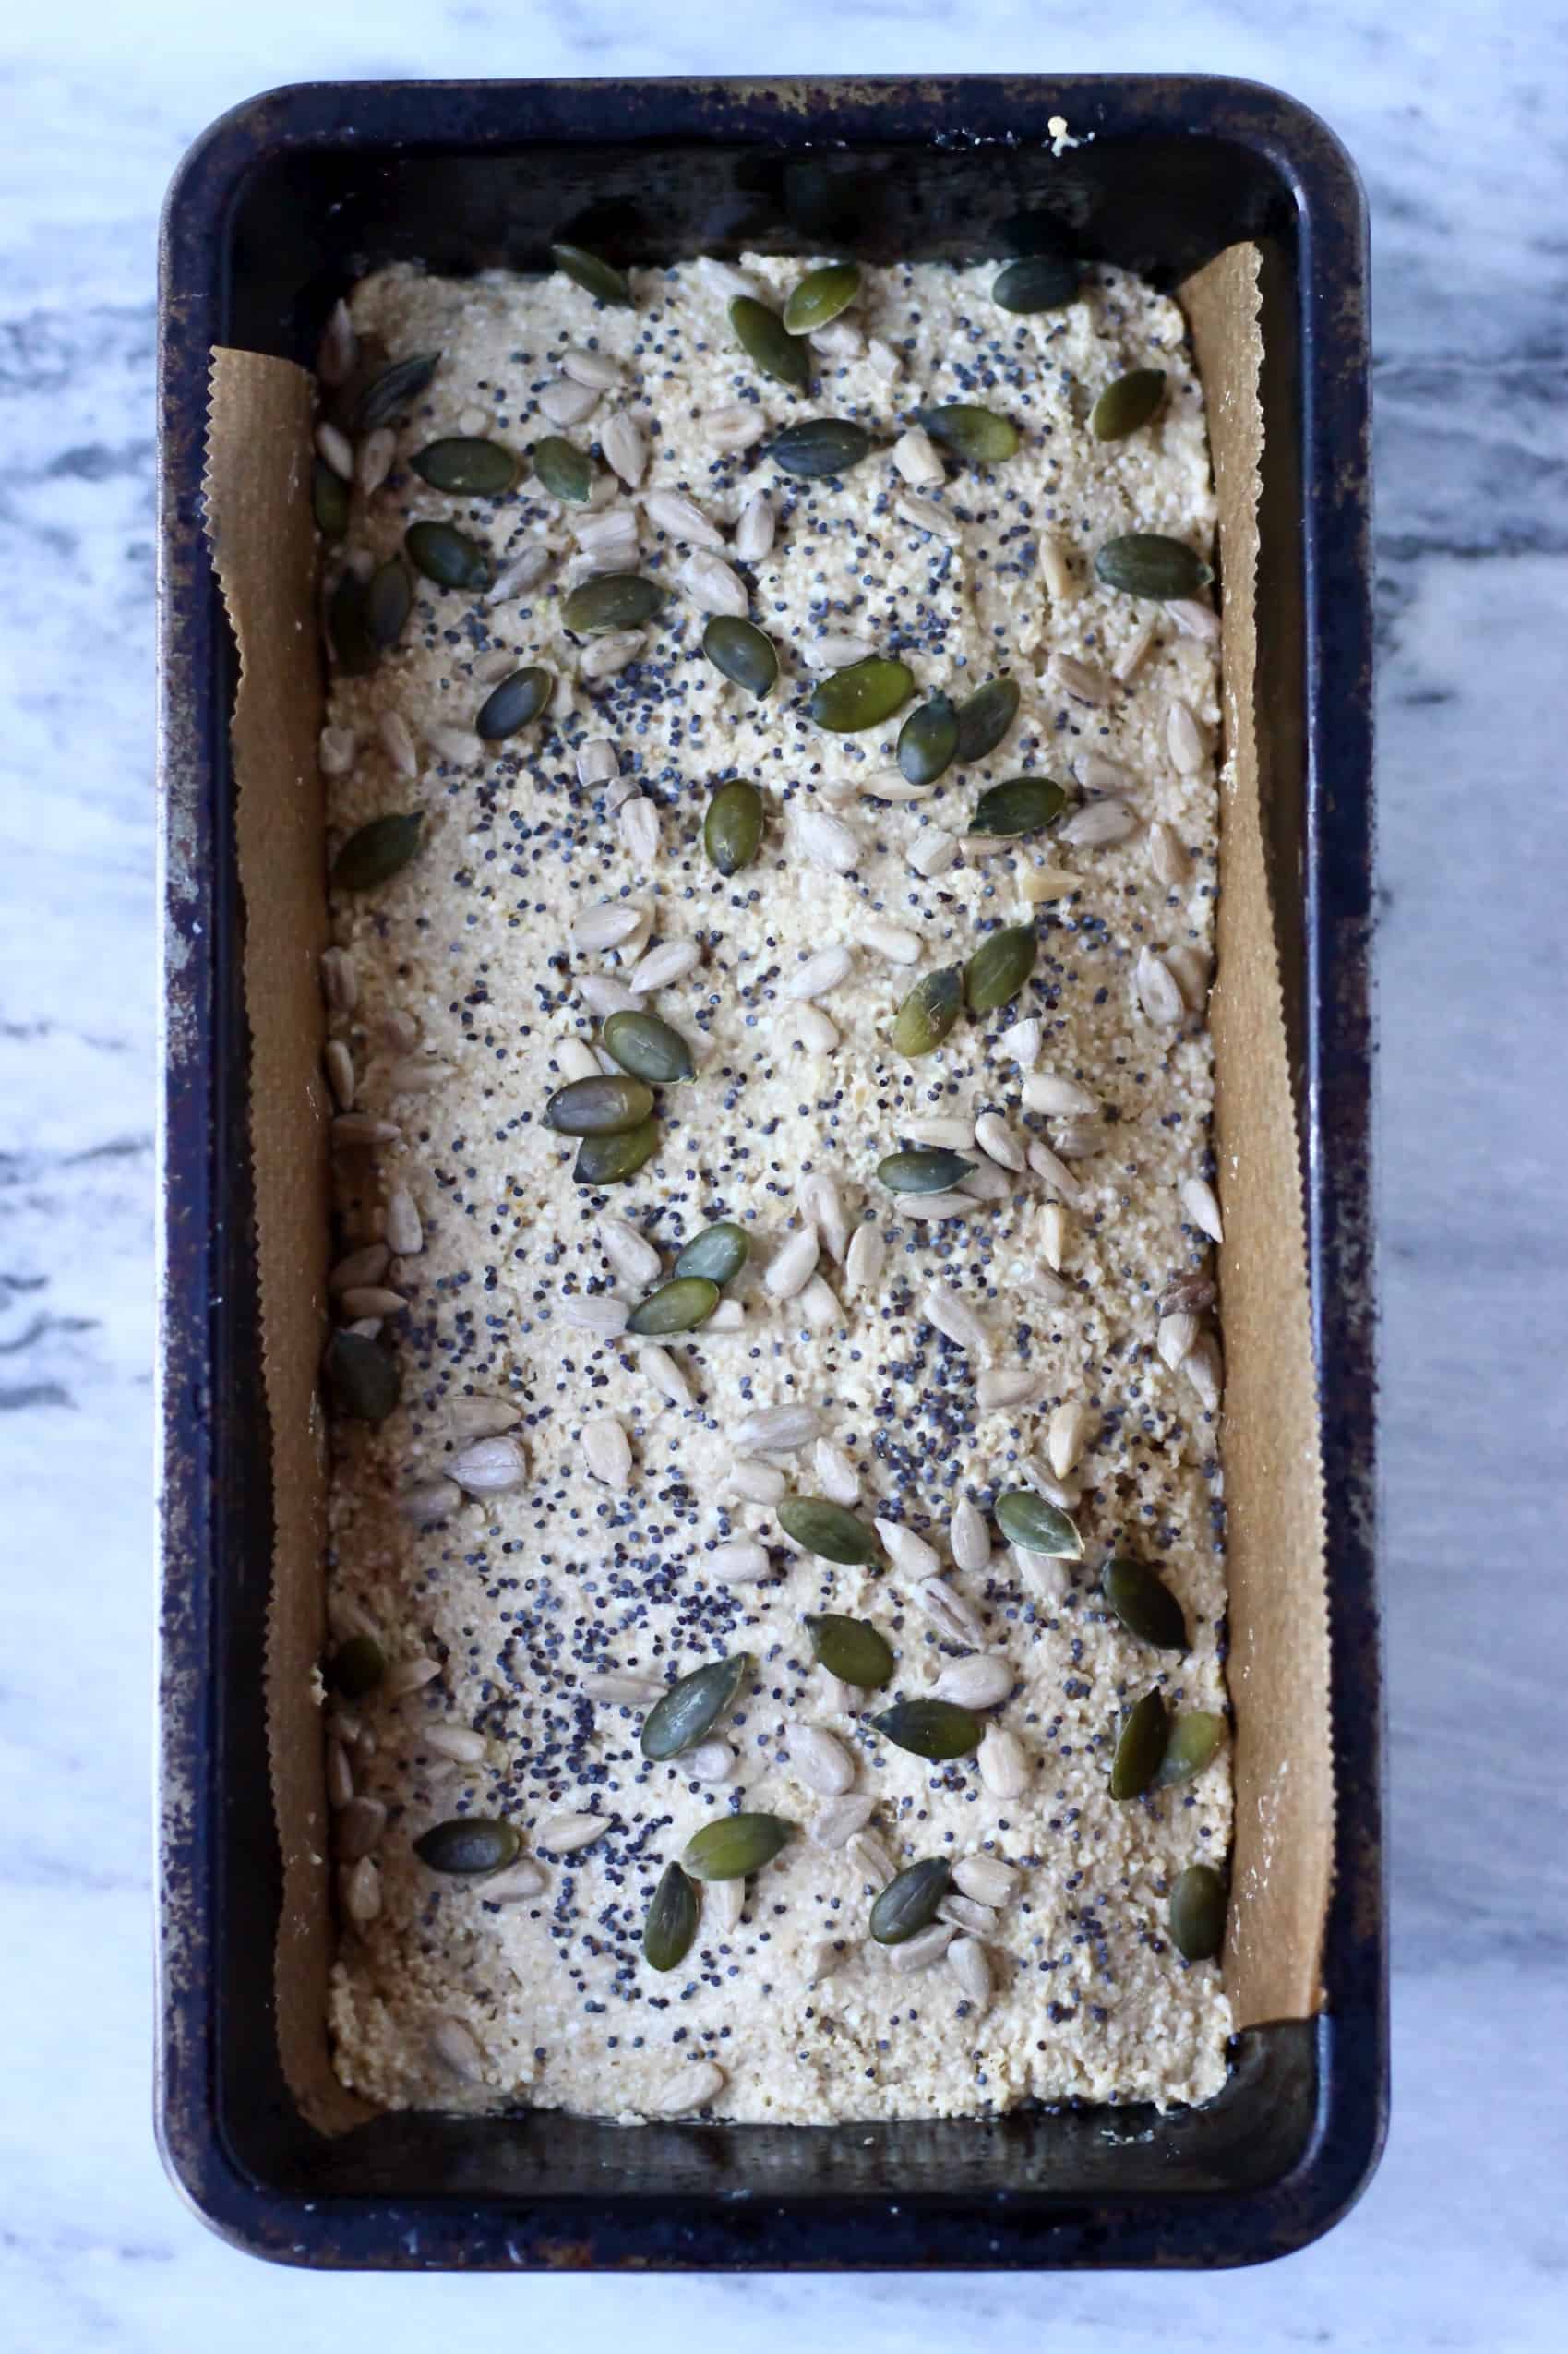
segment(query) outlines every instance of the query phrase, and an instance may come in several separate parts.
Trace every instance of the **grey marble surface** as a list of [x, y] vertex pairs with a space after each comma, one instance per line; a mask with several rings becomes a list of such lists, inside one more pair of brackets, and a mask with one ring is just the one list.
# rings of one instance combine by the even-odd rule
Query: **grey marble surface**
[[[892, 2354], [937, 2325], [955, 2344], [1119, 2353], [1227, 2344], [1548, 2351], [1568, 2342], [1568, 1844], [1563, 1836], [1562, 1468], [1568, 1407], [1563, 905], [1568, 869], [1568, 263], [1562, 231], [1568, 19], [1547, 4], [1092, 6], [804, 0], [764, 32], [681, 0], [560, 0], [550, 9], [402, 0], [328, 13], [286, 0], [261, 11], [157, 0], [16, 11], [0, 39], [0, 1491], [6, 1497], [7, 1641], [0, 1663], [0, 1936], [7, 2052], [0, 2165], [0, 2305], [18, 2348], [237, 2353], [283, 2341], [297, 2354], [365, 2338], [390, 2350], [509, 2324], [565, 2331], [597, 2348], [636, 2327], [647, 2354], [701, 2339], [769, 2349], [813, 2339]], [[1319, 108], [1360, 163], [1375, 233], [1381, 622], [1383, 1359], [1392, 1742], [1396, 2113], [1388, 2158], [1353, 2216], [1326, 2242], [1263, 2273], [1213, 2278], [658, 2281], [346, 2279], [268, 2272], [221, 2246], [180, 2208], [160, 2174], [148, 2120], [152, 1090], [156, 1074], [151, 797], [153, 232], [163, 186], [183, 148], [221, 107], [291, 78], [363, 75], [1197, 66], [1256, 77]]]

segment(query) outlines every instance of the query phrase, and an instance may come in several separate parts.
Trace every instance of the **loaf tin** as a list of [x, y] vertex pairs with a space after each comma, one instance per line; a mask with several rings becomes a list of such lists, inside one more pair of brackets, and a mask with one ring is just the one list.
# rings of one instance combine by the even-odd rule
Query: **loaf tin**
[[[161, 772], [166, 1063], [162, 1116], [161, 1825], [158, 2132], [170, 2174], [213, 2228], [257, 2255], [306, 2265], [414, 2268], [1043, 2268], [1240, 2264], [1294, 2250], [1332, 2226], [1367, 2182], [1384, 2134], [1388, 2075], [1374, 1468], [1374, 1309], [1370, 1197], [1371, 809], [1366, 230], [1350, 162], [1314, 115], [1262, 86], [1195, 76], [742, 82], [692, 80], [305, 85], [269, 93], [222, 117], [186, 158], [168, 197], [161, 248]], [[299, 2117], [279, 2069], [271, 2022], [281, 1864], [270, 1808], [261, 1673], [269, 1540], [269, 1468], [247, 1172], [247, 1057], [228, 738], [235, 661], [200, 530], [209, 350], [226, 343], [309, 363], [329, 306], [364, 270], [405, 258], [444, 271], [543, 265], [549, 242], [567, 236], [625, 264], [738, 250], [849, 248], [869, 259], [999, 255], [1042, 211], [1083, 258], [1120, 263], [1167, 287], [1239, 238], [1263, 248], [1265, 460], [1259, 605], [1260, 730], [1304, 1172], [1328, 1515], [1336, 1870], [1324, 1948], [1323, 2014], [1240, 2036], [1225, 2094], [1193, 2112], [1077, 2108], [999, 2119], [809, 2129], [391, 2114], [329, 2140]]]

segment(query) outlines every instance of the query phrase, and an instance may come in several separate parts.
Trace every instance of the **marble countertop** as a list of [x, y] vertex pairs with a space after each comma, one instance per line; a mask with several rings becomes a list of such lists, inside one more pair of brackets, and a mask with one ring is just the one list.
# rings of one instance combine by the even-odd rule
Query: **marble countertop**
[[[642, 2354], [680, 2354], [702, 2336], [769, 2354], [816, 2337], [884, 2354], [928, 2336], [1033, 2354], [1047, 2315], [1054, 2354], [1243, 2344], [1257, 2354], [1421, 2346], [1553, 2354], [1567, 2332], [1568, 1846], [1562, 1839], [1561, 1472], [1568, 1427], [1568, 1267], [1561, 1172], [1568, 1128], [1561, 900], [1568, 847], [1561, 677], [1568, 628], [1568, 452], [1562, 206], [1568, 20], [1544, 0], [1504, 13], [1446, 0], [1216, 5], [1094, 6], [807, 0], [755, 36], [696, 1], [560, 0], [548, 11], [473, 0], [368, 0], [334, 35], [302, 0], [232, 16], [192, 0], [60, 0], [15, 14], [0, 42], [10, 129], [0, 153], [0, 546], [8, 587], [0, 799], [0, 1477], [7, 1501], [10, 1615], [0, 1687], [0, 1892], [9, 2066], [0, 2153], [0, 2292], [18, 2349], [309, 2354], [370, 2336], [384, 2354], [527, 2317], [596, 2348], [636, 2327]], [[1282, 86], [1318, 109], [1350, 146], [1372, 199], [1378, 366], [1386, 1597], [1391, 1653], [1395, 2111], [1388, 2158], [1362, 2204], [1325, 2242], [1263, 2272], [1200, 2278], [352, 2279], [266, 2270], [223, 2247], [186, 2215], [161, 2175], [149, 2125], [150, 1454], [156, 1014], [151, 720], [153, 238], [161, 194], [185, 146], [226, 105], [275, 82], [341, 76], [1165, 66], [1227, 71]]]

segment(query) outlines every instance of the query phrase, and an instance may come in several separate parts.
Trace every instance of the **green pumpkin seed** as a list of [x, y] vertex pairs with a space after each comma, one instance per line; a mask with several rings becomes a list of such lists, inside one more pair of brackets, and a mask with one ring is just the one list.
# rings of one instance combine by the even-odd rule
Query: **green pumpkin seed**
[[657, 1289], [628, 1315], [627, 1329], [639, 1337], [655, 1337], [688, 1331], [701, 1325], [719, 1304], [719, 1285], [706, 1278], [690, 1276], [671, 1279]]
[[879, 1688], [889, 1683], [894, 1672], [894, 1654], [885, 1639], [869, 1622], [835, 1613], [808, 1614], [804, 1620], [816, 1661], [842, 1681], [868, 1688]]
[[986, 683], [962, 703], [957, 713], [958, 733], [956, 758], [963, 763], [977, 762], [996, 749], [1012, 725], [1020, 707], [1020, 689], [1011, 678], [1001, 677]]
[[894, 1050], [913, 1059], [927, 1055], [942, 1043], [954, 1027], [963, 1003], [963, 982], [960, 968], [952, 966], [924, 976], [906, 994], [897, 1011], [889, 1035]]
[[1002, 270], [992, 284], [992, 298], [1002, 307], [1016, 314], [1030, 315], [1065, 306], [1077, 295], [1081, 270], [1076, 263], [1055, 254], [1037, 254], [1016, 259]]
[[682, 1860], [687, 1872], [702, 1881], [744, 1878], [774, 1858], [791, 1837], [793, 1826], [782, 1819], [767, 1813], [737, 1813], [722, 1817], [704, 1825], [688, 1843]]
[[917, 410], [918, 422], [931, 437], [967, 462], [989, 466], [1015, 455], [1022, 438], [1012, 420], [982, 406], [961, 402]]
[[1226, 1729], [1225, 1719], [1216, 1713], [1195, 1711], [1177, 1715], [1171, 1723], [1167, 1747], [1155, 1781], [1155, 1787], [1175, 1786], [1193, 1778], [1212, 1762], [1224, 1742]]
[[704, 820], [703, 843], [709, 859], [721, 875], [728, 877], [747, 868], [755, 859], [760, 845], [764, 821], [763, 801], [756, 787], [744, 780], [733, 780], [720, 787], [712, 797]]
[[545, 1106], [545, 1123], [559, 1134], [584, 1137], [618, 1135], [636, 1128], [652, 1114], [654, 1099], [652, 1090], [640, 1078], [603, 1075], [570, 1082], [552, 1093]]
[[401, 1379], [395, 1361], [376, 1339], [341, 1329], [334, 1333], [324, 1356], [324, 1375], [339, 1411], [371, 1423], [380, 1423], [392, 1411], [401, 1397]]
[[495, 688], [481, 707], [474, 723], [476, 733], [485, 740], [504, 740], [542, 714], [548, 703], [555, 684], [550, 673], [540, 666], [529, 666], [509, 675]]
[[411, 460], [413, 468], [430, 486], [448, 494], [500, 497], [514, 487], [521, 470], [516, 454], [500, 443], [476, 437], [448, 437], [429, 444]]
[[933, 1760], [949, 1760], [972, 1753], [978, 1746], [984, 1729], [979, 1720], [968, 1711], [937, 1698], [900, 1701], [870, 1720], [871, 1726], [896, 1746], [911, 1753]]
[[1226, 1931], [1227, 1891], [1222, 1876], [1211, 1866], [1197, 1863], [1182, 1872], [1173, 1885], [1169, 1904], [1169, 1921], [1172, 1941], [1185, 1960], [1194, 1963], [1212, 1959], [1220, 1952]]
[[976, 1164], [955, 1151], [944, 1148], [928, 1147], [897, 1152], [881, 1159], [876, 1172], [880, 1183], [894, 1192], [920, 1195], [952, 1190], [963, 1177], [971, 1172]]
[[1026, 1551], [1059, 1559], [1080, 1559], [1083, 1550], [1082, 1538], [1069, 1515], [1030, 1489], [1006, 1491], [998, 1497], [995, 1508], [997, 1520], [1009, 1543]]
[[1137, 369], [1121, 376], [1106, 388], [1098, 397], [1091, 415], [1091, 432], [1101, 442], [1123, 439], [1150, 421], [1164, 400], [1166, 372], [1158, 369]]
[[612, 306], [633, 307], [633, 297], [628, 278], [595, 254], [569, 243], [555, 243], [549, 248], [554, 264], [573, 282], [604, 303]]
[[1005, 927], [989, 935], [964, 967], [965, 992], [972, 1013], [983, 1015], [999, 1010], [1018, 994], [1032, 973], [1037, 951], [1037, 938], [1033, 925]]
[[656, 583], [634, 573], [606, 573], [593, 576], [571, 591], [562, 603], [561, 615], [566, 627], [577, 635], [587, 636], [640, 628], [652, 619], [664, 600], [665, 592]]
[[378, 649], [370, 626], [367, 586], [353, 573], [345, 570], [335, 584], [328, 602], [327, 623], [335, 670], [342, 677], [358, 677], [367, 675], [376, 666]]
[[643, 1723], [640, 1744], [643, 1755], [655, 1762], [669, 1759], [697, 1747], [735, 1701], [754, 1664], [750, 1654], [742, 1652], [709, 1663], [683, 1677], [661, 1696]]
[[939, 1906], [951, 1889], [952, 1870], [945, 1859], [928, 1859], [913, 1864], [899, 1872], [880, 1893], [871, 1909], [868, 1927], [873, 1940], [885, 1946], [902, 1944], [935, 1920]]
[[1187, 1627], [1181, 1606], [1153, 1568], [1141, 1561], [1126, 1557], [1112, 1557], [1105, 1564], [1100, 1585], [1105, 1599], [1124, 1628], [1153, 1646], [1184, 1651], [1188, 1647]]
[[762, 374], [804, 391], [810, 383], [810, 366], [808, 347], [789, 332], [778, 314], [762, 303], [749, 296], [733, 298], [728, 306], [729, 320], [742, 348]]
[[659, 1144], [661, 1134], [658, 1121], [652, 1116], [636, 1126], [617, 1133], [589, 1135], [583, 1139], [573, 1165], [573, 1180], [577, 1184], [601, 1186], [621, 1182], [635, 1174], [649, 1159]]
[[697, 1933], [700, 1905], [696, 1888], [677, 1863], [670, 1863], [661, 1876], [645, 1916], [642, 1942], [643, 1956], [652, 1969], [664, 1973], [677, 1966], [688, 1952]]
[[330, 876], [334, 887], [357, 891], [377, 887], [392, 878], [412, 860], [420, 847], [423, 816], [421, 812], [388, 814], [368, 822], [350, 835], [337, 854]]
[[400, 557], [385, 560], [372, 574], [366, 589], [366, 619], [371, 637], [377, 650], [388, 650], [397, 643], [413, 606], [413, 586], [407, 565]]
[[789, 1496], [779, 1502], [776, 1516], [788, 1535], [799, 1545], [815, 1555], [844, 1565], [863, 1565], [876, 1558], [879, 1547], [873, 1532], [846, 1507], [821, 1497]]
[[1142, 1795], [1155, 1781], [1167, 1746], [1168, 1723], [1164, 1699], [1157, 1690], [1150, 1690], [1126, 1713], [1117, 1740], [1109, 1781], [1110, 1796], [1116, 1800], [1127, 1800]]
[[808, 335], [828, 325], [854, 302], [862, 285], [860, 265], [851, 261], [825, 265], [806, 274], [790, 292], [784, 314], [784, 325], [793, 336]]
[[514, 1861], [519, 1852], [521, 1841], [514, 1824], [493, 1819], [461, 1817], [435, 1824], [413, 1843], [415, 1853], [429, 1868], [447, 1874], [469, 1876], [495, 1871]]
[[589, 456], [560, 435], [546, 435], [534, 445], [532, 453], [533, 470], [542, 486], [552, 496], [565, 503], [585, 503], [591, 496], [593, 469]]
[[1140, 533], [1122, 535], [1106, 542], [1095, 554], [1095, 568], [1100, 580], [1114, 589], [1143, 598], [1163, 599], [1191, 597], [1213, 578], [1211, 570], [1186, 543], [1160, 534]]
[[642, 1080], [656, 1084], [672, 1084], [692, 1078], [695, 1066], [688, 1045], [679, 1032], [656, 1015], [633, 1009], [613, 1013], [604, 1024], [604, 1044], [623, 1069]]
[[733, 1222], [721, 1222], [706, 1228], [685, 1245], [676, 1259], [674, 1272], [677, 1278], [699, 1277], [721, 1286], [732, 1279], [745, 1263], [748, 1255], [748, 1239], [743, 1229]]
[[427, 521], [410, 525], [405, 534], [404, 546], [411, 562], [421, 574], [441, 587], [457, 590], [484, 590], [491, 584], [492, 568], [488, 552], [478, 541], [445, 523]]
[[814, 689], [808, 706], [811, 719], [832, 732], [856, 732], [883, 724], [903, 705], [914, 689], [914, 676], [901, 660], [873, 655], [828, 675]]
[[841, 474], [864, 460], [874, 447], [869, 433], [851, 420], [825, 417], [804, 420], [784, 429], [770, 446], [768, 453], [784, 471], [801, 479], [816, 479]]
[[904, 723], [897, 741], [897, 763], [904, 777], [913, 785], [934, 784], [951, 763], [957, 751], [959, 737], [958, 716], [950, 699], [940, 691], [912, 713]]
[[415, 354], [389, 365], [372, 379], [360, 396], [353, 419], [354, 430], [361, 433], [390, 424], [406, 414], [431, 381], [441, 354], [437, 353]]
[[993, 786], [980, 795], [970, 821], [970, 832], [996, 836], [1018, 836], [1038, 831], [1055, 822], [1068, 803], [1066, 788], [1046, 778], [1023, 776]]
[[318, 455], [314, 461], [312, 472], [312, 509], [317, 526], [329, 540], [340, 540], [346, 534], [350, 518], [350, 486]]
[[357, 1699], [366, 1696], [379, 1686], [386, 1671], [386, 1657], [381, 1646], [371, 1635], [362, 1633], [348, 1638], [337, 1650], [330, 1663], [329, 1679], [334, 1689], [347, 1699]]
[[724, 676], [759, 698], [768, 695], [779, 676], [778, 655], [773, 642], [758, 627], [741, 617], [722, 615], [711, 618], [704, 627], [702, 642], [704, 655]]

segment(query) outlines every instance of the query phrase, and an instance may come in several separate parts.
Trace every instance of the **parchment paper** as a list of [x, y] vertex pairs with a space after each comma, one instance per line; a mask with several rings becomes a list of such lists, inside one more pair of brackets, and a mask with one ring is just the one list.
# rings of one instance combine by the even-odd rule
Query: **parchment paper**
[[[1211, 1014], [1216, 1061], [1216, 1147], [1226, 1239], [1219, 1255], [1226, 1384], [1221, 1442], [1228, 1510], [1229, 1680], [1237, 1715], [1235, 1874], [1224, 1970], [1239, 2026], [1308, 2015], [1319, 2006], [1322, 1932], [1330, 1885], [1334, 1798], [1329, 1734], [1324, 1545], [1299, 1149], [1259, 798], [1254, 614], [1258, 482], [1263, 443], [1256, 249], [1233, 246], [1181, 290], [1205, 387], [1220, 521], [1225, 728], [1217, 972]], [[319, 1072], [323, 1028], [317, 959], [327, 936], [321, 787], [316, 762], [322, 705], [309, 484], [311, 379], [292, 364], [226, 349], [214, 354], [206, 487], [209, 535], [242, 664], [232, 732], [245, 939], [257, 1264], [274, 1482], [273, 1585], [266, 1672], [273, 1797], [285, 1871], [276, 1971], [277, 2029], [284, 2077], [312, 2123], [338, 2132], [369, 2113], [332, 2074], [324, 2022], [331, 1934], [321, 1725], [311, 1680], [322, 1649], [326, 1457], [316, 1379], [326, 1332], [328, 1109]]]

